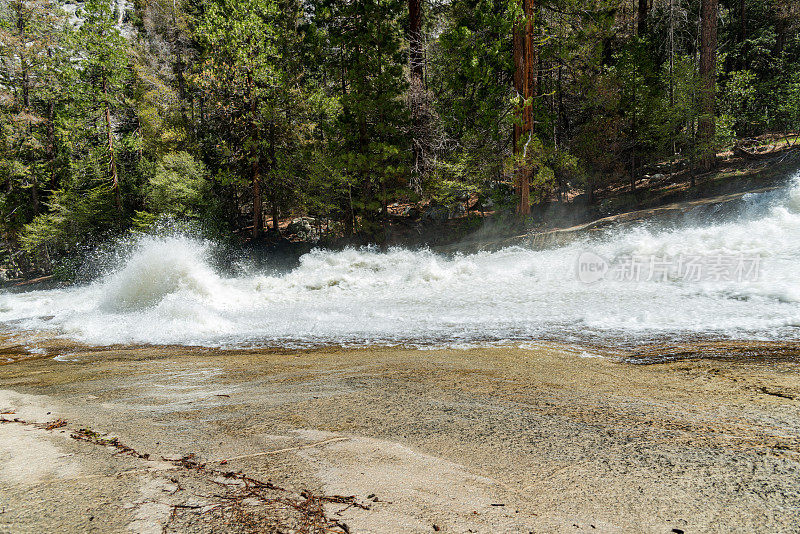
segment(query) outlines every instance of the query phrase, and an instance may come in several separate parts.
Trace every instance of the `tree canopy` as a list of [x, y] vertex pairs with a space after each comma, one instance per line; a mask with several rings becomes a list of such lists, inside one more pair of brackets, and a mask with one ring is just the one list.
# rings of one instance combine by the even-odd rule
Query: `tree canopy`
[[308, 216], [329, 236], [382, 242], [392, 205], [425, 206], [432, 218], [458, 215], [470, 202], [484, 210], [526, 213], [531, 206], [580, 198], [591, 205], [606, 187], [636, 192], [642, 178], [665, 168], [711, 169], [717, 152], [738, 138], [800, 130], [800, 5], [788, 0], [464, 0], [135, 0], [132, 5], [114, 1], [9, 0], [0, 6], [0, 231], [5, 247], [1, 262], [18, 270], [53, 270], [69, 255], [114, 234], [149, 227], [165, 216], [194, 221], [210, 233], [239, 241], [273, 239], [292, 217]]

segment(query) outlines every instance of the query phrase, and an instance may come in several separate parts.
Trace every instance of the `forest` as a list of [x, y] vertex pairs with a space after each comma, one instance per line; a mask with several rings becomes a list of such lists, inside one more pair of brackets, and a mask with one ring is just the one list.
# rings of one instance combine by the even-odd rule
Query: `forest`
[[100, 243], [131, 231], [147, 231], [165, 224], [197, 228], [205, 235], [239, 244], [276, 242], [289, 233], [359, 244], [384, 242], [391, 217], [447, 219], [463, 216], [471, 209], [498, 214], [524, 227], [538, 205], [594, 205], [601, 190], [635, 193], [655, 173], [712, 171], [719, 153], [743, 139], [769, 134], [791, 143], [800, 127], [800, 2], [788, 0], [162, 0], [3, 0], [0, 8], [0, 261], [8, 273], [69, 273], [70, 261]]

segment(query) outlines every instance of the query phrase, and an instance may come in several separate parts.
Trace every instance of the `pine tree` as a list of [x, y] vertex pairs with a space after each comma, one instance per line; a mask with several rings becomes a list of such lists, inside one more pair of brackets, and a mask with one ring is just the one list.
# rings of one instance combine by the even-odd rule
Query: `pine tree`
[[208, 0], [196, 31], [196, 36], [203, 49], [201, 70], [195, 80], [209, 106], [208, 115], [220, 137], [216, 149], [220, 157], [231, 160], [222, 176], [249, 175], [252, 204], [252, 238], [260, 238], [264, 228], [263, 206], [265, 192], [271, 205], [273, 230], [278, 231], [278, 213], [282, 198], [290, 196], [291, 181], [282, 177], [291, 167], [301, 143], [302, 130], [306, 128], [306, 84], [303, 78], [299, 33], [300, 3], [295, 0]]
[[105, 127], [105, 149], [108, 160], [108, 177], [116, 208], [121, 217], [123, 207], [114, 116], [114, 112], [125, 103], [124, 90], [129, 73], [127, 53], [128, 45], [118, 26], [119, 22], [113, 11], [110, 0], [87, 0], [79, 12], [82, 22], [77, 32], [78, 48], [82, 56], [80, 71], [82, 84], [80, 98], [89, 117], [93, 117], [96, 113], [100, 113]]
[[397, 0], [355, 0], [351, 3], [326, 0], [320, 4], [319, 22], [327, 30], [330, 48], [336, 52], [331, 66], [339, 83], [339, 96], [342, 108], [339, 124], [341, 139], [341, 165], [348, 180], [348, 214], [345, 218], [348, 232], [352, 231], [357, 218], [366, 234], [377, 235], [381, 233], [380, 219], [386, 221], [390, 193], [406, 186], [407, 159], [404, 150], [408, 112], [401, 98], [407, 86], [403, 71], [405, 60], [402, 51], [403, 32], [400, 18], [406, 7], [405, 2]]
[[2, 122], [4, 153], [0, 158], [0, 164], [6, 171], [8, 191], [24, 189], [30, 194], [29, 209], [17, 210], [16, 216], [27, 222], [27, 217], [38, 214], [42, 209], [42, 188], [55, 185], [55, 102], [63, 91], [64, 85], [58, 75], [65, 62], [64, 56], [66, 45], [63, 32], [65, 15], [52, 0], [13, 0], [0, 11], [0, 63], [3, 67], [0, 71], [0, 87], [9, 89], [8, 99], [0, 99], [0, 105], [4, 110]]
[[715, 132], [716, 68], [718, 0], [701, 0], [701, 35], [699, 69], [699, 74], [702, 81], [701, 96], [701, 115], [699, 119], [698, 134], [701, 152], [700, 166], [702, 170], [709, 171], [714, 167], [716, 155], [715, 139]]
[[530, 213], [530, 179], [531, 169], [527, 168], [525, 161], [530, 140], [534, 136], [533, 113], [533, 102], [538, 85], [536, 64], [538, 63], [537, 46], [534, 35], [535, 9], [535, 0], [520, 0], [520, 8], [514, 31], [514, 63], [515, 67], [514, 78], [515, 91], [521, 100], [519, 123], [514, 126], [514, 153], [520, 155], [521, 160], [516, 173], [516, 188], [519, 199], [517, 209], [517, 213], [522, 217], [527, 217]]

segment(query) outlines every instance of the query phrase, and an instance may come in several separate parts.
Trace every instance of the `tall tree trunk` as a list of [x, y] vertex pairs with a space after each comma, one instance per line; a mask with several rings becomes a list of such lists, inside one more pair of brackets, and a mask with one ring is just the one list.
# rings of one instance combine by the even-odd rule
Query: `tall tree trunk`
[[[355, 230], [355, 214], [352, 191], [352, 183], [348, 179], [348, 202], [345, 215], [344, 222], [344, 232], [346, 236], [352, 236]], [[346, 79], [347, 75], [347, 66], [345, 60], [344, 50], [340, 50], [340, 76], [341, 96], [345, 102], [348, 92], [348, 87]], [[350, 117], [350, 111], [348, 106], [344, 105], [342, 111], [343, 117], [347, 123]]]
[[[40, 206], [38, 192], [38, 183], [36, 173], [35, 171], [31, 173], [31, 192], [34, 214], [38, 215], [40, 211]], [[33, 136], [33, 134], [30, 122], [28, 122], [28, 135]]]
[[427, 101], [425, 87], [423, 45], [421, 27], [422, 23], [421, 12], [421, 0], [408, 0], [409, 32], [408, 36], [410, 52], [410, 92], [409, 90], [412, 128], [411, 133], [413, 165], [410, 186], [416, 190], [420, 190], [426, 164], [425, 157], [430, 141], [427, 135], [429, 128], [429, 120], [426, 111]]
[[[56, 173], [56, 160], [55, 137], [55, 126], [54, 122], [55, 118], [55, 112], [54, 108], [55, 104], [55, 98], [51, 96], [48, 102], [47, 129], [47, 152], [50, 171], [50, 189], [55, 190], [57, 186]], [[52, 47], [48, 47], [47, 53], [49, 58], [53, 58], [53, 51]]]
[[674, 4], [675, 0], [669, 0], [669, 81], [669, 86], [668, 90], [670, 107], [674, 107], [675, 102], [674, 97], [674, 74], [675, 42]]
[[261, 235], [263, 227], [263, 217], [261, 185], [259, 159], [256, 153], [251, 164], [252, 170], [252, 184], [253, 206], [253, 225], [252, 236], [254, 240], [259, 238]]
[[562, 82], [563, 78], [563, 65], [559, 63], [558, 72], [558, 81], [557, 85], [558, 103], [558, 112], [559, 132], [556, 140], [558, 145], [563, 145], [570, 135], [570, 125], [564, 100], [563, 86]]
[[[30, 105], [30, 77], [29, 73], [30, 67], [26, 56], [26, 52], [21, 51], [19, 56], [20, 62], [23, 105], [24, 109], [29, 109]], [[21, 49], [26, 50], [27, 46], [26, 27], [26, 23], [24, 15], [25, 9], [25, 5], [20, 1], [18, 13], [17, 26], [20, 36]], [[35, 172], [31, 174], [31, 197], [34, 213], [38, 215], [40, 210], [38, 194], [38, 186]], [[28, 130], [28, 136], [33, 136], [31, 124], [29, 120], [27, 124]]]
[[775, 26], [776, 35], [775, 48], [775, 52], [779, 57], [785, 46], [788, 31], [790, 27], [789, 20], [788, 21], [789, 14], [783, 12], [779, 5], [780, 11], [777, 18]]
[[739, 0], [739, 33], [738, 37], [739, 43], [743, 43], [746, 38], [747, 27], [746, 20], [746, 4], [745, 0]]
[[699, 73], [701, 80], [700, 108], [701, 112], [698, 127], [699, 141], [701, 145], [702, 155], [700, 159], [700, 166], [703, 171], [709, 171], [713, 169], [715, 163], [716, 151], [714, 146], [715, 128], [715, 94], [716, 72], [717, 24], [718, 0], [702, 0], [701, 9], [701, 41], [699, 65]]
[[[514, 73], [513, 79], [515, 92], [519, 96], [523, 96], [524, 92], [525, 68], [524, 51], [525, 53], [525, 33], [519, 20], [513, 30], [513, 51]], [[515, 123], [513, 129], [513, 153], [518, 154], [520, 147], [520, 141], [523, 129], [522, 124]], [[524, 0], [519, 1], [524, 3]]]
[[[23, 105], [26, 110], [30, 107], [30, 86], [29, 71], [30, 67], [26, 56], [26, 52], [20, 52], [20, 62]], [[17, 14], [17, 26], [20, 36], [20, 42], [23, 50], [26, 49], [26, 27], [24, 15], [25, 7], [20, 1]]]
[[637, 23], [637, 33], [641, 38], [646, 34], [647, 30], [648, 2], [648, 0], [638, 0]]
[[275, 144], [275, 126], [274, 122], [270, 122], [269, 134], [270, 138], [269, 152], [271, 169], [270, 192], [272, 227], [273, 231], [277, 234], [280, 234], [279, 225], [279, 220], [278, 199], [277, 195], [278, 187], [275, 176], [276, 176], [277, 162]]
[[[633, 89], [631, 98], [632, 102], [631, 133], [631, 138], [632, 142], [630, 159], [629, 163], [630, 167], [629, 171], [630, 179], [630, 186], [632, 194], [636, 192], [637, 170], [637, 164], [636, 160], [637, 156], [638, 140], [638, 127], [637, 104], [637, 96], [636, 85], [634, 82], [632, 89]], [[634, 79], [636, 75], [636, 71], [634, 66]]]
[[182, 119], [187, 120], [186, 106], [187, 92], [185, 72], [186, 66], [183, 55], [183, 46], [181, 42], [180, 35], [179, 23], [177, 19], [177, 11], [176, 0], [173, 0], [171, 16], [173, 29], [172, 38], [173, 49], [176, 57], [173, 69], [178, 87], [178, 103]]
[[277, 195], [277, 188], [273, 185], [271, 192], [271, 214], [273, 230], [277, 235], [280, 235], [279, 220], [279, 209]]
[[601, 45], [601, 66], [607, 66], [611, 64], [613, 57], [613, 38], [609, 36], [602, 38]]
[[38, 184], [34, 174], [32, 177], [31, 192], [31, 198], [33, 209], [34, 214], [37, 215], [40, 213], [40, 205], [38, 193]]
[[[520, 0], [522, 8], [522, 16], [515, 26], [514, 33], [514, 59], [515, 69], [514, 78], [515, 90], [523, 97], [524, 101], [521, 111], [521, 125], [514, 125], [514, 151], [516, 155], [523, 149], [523, 159], [526, 154], [523, 147], [525, 135], [532, 135], [533, 122], [532, 111], [532, 98], [534, 94], [536, 83], [536, 75], [534, 67], [536, 63], [534, 41], [534, 0]], [[525, 162], [521, 160], [516, 171], [515, 185], [519, 201], [517, 211], [520, 216], [524, 217], [530, 214], [530, 171]]]
[[50, 188], [54, 190], [57, 186], [56, 179], [56, 167], [55, 144], [54, 119], [54, 102], [51, 98], [48, 105], [47, 136], [47, 152], [50, 170]]
[[22, 78], [22, 84], [23, 104], [25, 109], [28, 109], [30, 106], [30, 90], [29, 69], [25, 57], [21, 58]]
[[257, 108], [257, 101], [255, 97], [252, 97], [251, 108], [251, 123], [253, 130], [255, 136], [251, 155], [252, 161], [251, 165], [252, 185], [253, 209], [253, 223], [252, 236], [254, 240], [258, 239], [261, 235], [263, 230], [263, 215], [262, 198], [260, 168], [260, 133], [256, 118]]
[[421, 86], [423, 82], [424, 70], [424, 63], [422, 46], [421, 21], [421, 0], [408, 0], [409, 22], [410, 67], [412, 84], [417, 82]]
[[113, 132], [111, 118], [107, 79], [104, 73], [102, 79], [102, 91], [105, 98], [105, 118], [107, 129], [107, 146], [110, 157], [110, 165], [112, 176], [112, 186], [115, 196], [115, 202], [118, 212], [122, 213], [122, 207], [120, 187], [119, 183], [115, 152]]
[[[362, 203], [361, 214], [362, 220], [368, 224], [362, 224], [362, 229], [366, 229], [368, 233], [372, 231], [370, 226], [374, 219], [372, 210], [366, 207], [372, 205], [373, 193], [373, 186], [371, 174], [362, 164], [359, 169], [361, 185], [361, 193]], [[367, 121], [365, 117], [361, 116], [358, 120], [359, 148], [359, 153], [363, 155], [367, 154], [367, 148], [369, 140], [367, 129]]]
[[[362, 224], [362, 228], [369, 234], [373, 231], [371, 226], [375, 219], [373, 212], [366, 206], [371, 206], [373, 197], [373, 186], [371, 173], [362, 163], [359, 167], [360, 178], [361, 182], [361, 194], [363, 205], [361, 212], [362, 220], [368, 224]], [[357, 118], [358, 136], [359, 149], [358, 150], [359, 154], [363, 155], [367, 155], [369, 140], [367, 118], [362, 108], [356, 111]], [[361, 76], [362, 87], [367, 86], [367, 72], [362, 71]], [[356, 64], [359, 64], [360, 58], [362, 53], [360, 45], [356, 47], [357, 55]], [[368, 46], [364, 51], [365, 54], [370, 52]], [[378, 62], [377, 68], [380, 69], [380, 62]]]
[[[529, 138], [533, 132], [533, 100], [537, 93], [540, 81], [537, 70], [539, 60], [534, 40], [535, 0], [524, 0], [524, 11], [526, 19], [525, 40], [525, 97], [528, 102], [526, 106], [525, 128]], [[525, 165], [520, 176], [520, 197], [519, 214], [524, 217], [530, 215], [530, 179], [531, 169]]]
[[[523, 95], [527, 102], [532, 99], [537, 83], [535, 67], [536, 63], [535, 53], [533, 39], [533, 30], [534, 12], [533, 8], [534, 0], [524, 0], [525, 27], [524, 68], [524, 74]], [[523, 107], [523, 127], [525, 132], [531, 132], [533, 127], [532, 104], [532, 100]]]

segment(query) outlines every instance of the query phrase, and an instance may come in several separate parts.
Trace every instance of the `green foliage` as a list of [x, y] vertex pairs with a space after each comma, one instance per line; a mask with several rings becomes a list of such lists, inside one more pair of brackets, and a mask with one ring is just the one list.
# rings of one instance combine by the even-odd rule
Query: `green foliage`
[[720, 28], [720, 41], [727, 44], [720, 58], [724, 68], [720, 76], [721, 92], [719, 102], [721, 111], [734, 119], [732, 127], [735, 134], [741, 136], [757, 135], [786, 127], [785, 116], [782, 111], [789, 95], [792, 75], [800, 69], [800, 14], [795, 7], [780, 0], [747, 0], [745, 15], [746, 32], [742, 35], [739, 4], [731, 5], [728, 17], [724, 18]]
[[53, 191], [47, 205], [49, 211], [35, 217], [31, 222], [25, 225], [20, 236], [20, 244], [25, 251], [32, 254], [44, 250], [50, 254], [57, 253], [67, 253], [86, 243], [112, 227], [114, 215], [106, 209], [111, 200], [111, 192], [105, 185], [80, 190], [70, 189]]
[[518, 3], [511, 1], [457, 0], [452, 3], [451, 11], [442, 34], [433, 45], [430, 52], [431, 88], [435, 98], [436, 111], [442, 122], [444, 145], [450, 149], [438, 158], [436, 168], [430, 178], [429, 189], [436, 191], [438, 176], [462, 182], [468, 187], [487, 188], [489, 183], [500, 178], [508, 148], [508, 134], [513, 118], [512, 89], [513, 61], [510, 37]]
[[[166, 219], [238, 240], [252, 234], [252, 224], [302, 215], [325, 219], [333, 237], [360, 234], [364, 240], [383, 241], [391, 203], [423, 201], [453, 209], [473, 194], [504, 211], [514, 206], [514, 178], [524, 171], [530, 177], [532, 204], [563, 200], [582, 192], [633, 191], [638, 179], [670, 164], [673, 169], [696, 164], [700, 152], [732, 143], [736, 137], [800, 130], [800, 12], [787, 0], [748, 0], [742, 21], [739, 0], [720, 0], [716, 137], [705, 147], [697, 141], [700, 85], [697, 62], [699, 1], [651, 2], [646, 33], [638, 34], [632, 12], [614, 0], [556, 0], [536, 3], [533, 25], [532, 131], [512, 147], [522, 97], [514, 89], [513, 31], [522, 21], [518, 0], [455, 0], [423, 3], [424, 78], [409, 84], [408, 3], [402, 0], [137, 0], [129, 12], [117, 13], [111, 0], [80, 1], [73, 21], [54, 0], [10, 0], [0, 3], [0, 241], [8, 248], [0, 262], [14, 262], [15, 270], [70, 271], [71, 254], [132, 228], [149, 228]], [[602, 201], [610, 210], [636, 198]]]
[[724, 91], [721, 95], [720, 101], [723, 113], [736, 118], [739, 124], [747, 124], [757, 122], [763, 122], [763, 117], [758, 116], [764, 112], [757, 105], [757, 88], [755, 84], [757, 77], [753, 71], [749, 70], [729, 72]]
[[323, 0], [316, 4], [317, 22], [324, 33], [325, 48], [338, 51], [329, 57], [324, 69], [341, 82], [336, 94], [341, 106], [341, 114], [327, 126], [328, 146], [326, 152], [331, 157], [330, 166], [335, 167], [346, 185], [346, 198], [342, 193], [337, 200], [346, 226], [355, 226], [366, 235], [379, 237], [382, 226], [379, 219], [390, 199], [405, 190], [408, 171], [407, 130], [409, 114], [401, 98], [407, 86], [404, 75], [403, 30], [400, 17], [405, 13], [406, 2], [396, 0], [357, 0], [350, 2]]
[[202, 162], [198, 162], [188, 152], [179, 152], [166, 154], [158, 164], [153, 175], [149, 180], [146, 190], [147, 206], [153, 213], [164, 214], [182, 215], [190, 217], [197, 216], [207, 194], [207, 172]]
[[800, 128], [800, 72], [794, 72], [785, 90], [785, 96], [779, 106], [779, 110], [783, 122], [789, 131], [797, 132]]
[[435, 189], [433, 189], [431, 196], [434, 204], [444, 206], [452, 211], [458, 204], [463, 204], [472, 195], [482, 192], [477, 186], [466, 184], [461, 181], [456, 181], [443, 179], [435, 182]]

